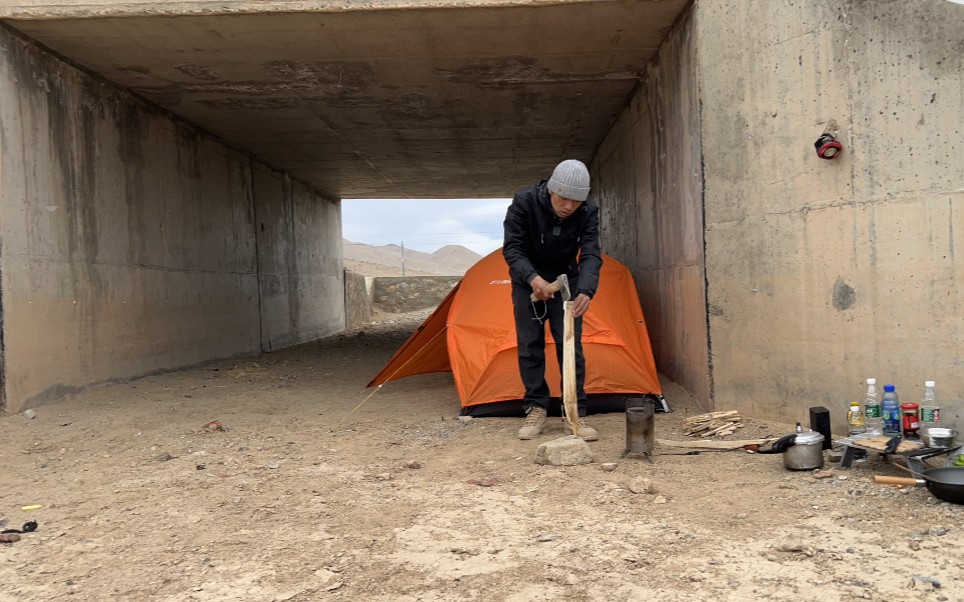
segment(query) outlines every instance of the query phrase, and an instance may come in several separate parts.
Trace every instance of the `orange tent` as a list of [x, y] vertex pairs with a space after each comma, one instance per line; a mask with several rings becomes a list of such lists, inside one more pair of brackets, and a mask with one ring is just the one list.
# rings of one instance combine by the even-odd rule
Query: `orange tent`
[[[463, 409], [499, 401], [520, 400], [525, 394], [519, 373], [508, 269], [500, 249], [483, 258], [470, 269], [437, 308], [395, 353], [368, 386], [376, 386], [411, 375], [451, 371]], [[591, 413], [596, 394], [640, 395], [660, 393], [660, 387], [644, 319], [631, 273], [625, 266], [609, 256], [604, 257], [598, 290], [583, 321], [583, 344], [587, 370], [585, 386]], [[546, 376], [553, 397], [561, 396], [561, 381], [555, 347], [547, 327]]]

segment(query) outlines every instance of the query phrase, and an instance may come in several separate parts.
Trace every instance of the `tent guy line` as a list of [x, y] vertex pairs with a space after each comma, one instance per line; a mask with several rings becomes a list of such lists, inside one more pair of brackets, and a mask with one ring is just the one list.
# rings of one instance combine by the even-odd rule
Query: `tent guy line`
[[[335, 425], [329, 429], [329, 432], [334, 432], [342, 426], [349, 418], [375, 395], [386, 383], [382, 383], [377, 385], [375, 389], [340, 420]], [[389, 381], [393, 378], [396, 373], [401, 370], [425, 348], [423, 348], [418, 350], [415, 354], [410, 357], [403, 363], [388, 377]], [[432, 339], [433, 340], [445, 331], [444, 329], [438, 332]]]

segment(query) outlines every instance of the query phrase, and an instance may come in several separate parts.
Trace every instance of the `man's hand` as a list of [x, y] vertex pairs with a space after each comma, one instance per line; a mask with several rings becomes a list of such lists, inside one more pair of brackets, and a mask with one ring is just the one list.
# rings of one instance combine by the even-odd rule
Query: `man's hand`
[[571, 312], [574, 318], [577, 318], [582, 316], [589, 310], [590, 298], [587, 294], [579, 294], [573, 301]]
[[538, 300], [544, 301], [553, 298], [554, 293], [548, 290], [550, 283], [537, 274], [534, 279], [530, 283], [533, 293]]

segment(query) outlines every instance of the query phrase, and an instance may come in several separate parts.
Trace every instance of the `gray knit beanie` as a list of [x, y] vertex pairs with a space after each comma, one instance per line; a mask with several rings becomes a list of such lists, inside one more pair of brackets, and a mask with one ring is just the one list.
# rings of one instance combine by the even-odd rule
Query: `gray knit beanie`
[[590, 178], [588, 170], [583, 162], [576, 160], [564, 160], [557, 165], [548, 181], [547, 187], [549, 191], [569, 200], [580, 201], [585, 201], [588, 197], [590, 189]]

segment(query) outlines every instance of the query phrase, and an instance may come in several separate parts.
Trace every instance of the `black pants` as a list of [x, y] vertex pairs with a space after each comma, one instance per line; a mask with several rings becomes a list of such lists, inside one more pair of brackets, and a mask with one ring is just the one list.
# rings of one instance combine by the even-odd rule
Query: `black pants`
[[[518, 348], [518, 354], [520, 373], [525, 389], [523, 404], [526, 411], [533, 406], [548, 407], [550, 397], [549, 388], [545, 378], [545, 327], [544, 322], [548, 321], [556, 349], [557, 360], [562, 373], [564, 340], [564, 310], [561, 295], [556, 294], [554, 298], [547, 301], [530, 301], [531, 289], [512, 283], [512, 296]], [[584, 417], [587, 412], [586, 394], [584, 389], [585, 377], [585, 360], [582, 347], [582, 317], [573, 319], [574, 328], [576, 379], [576, 387], [579, 416]], [[541, 316], [542, 322], [534, 319]]]

